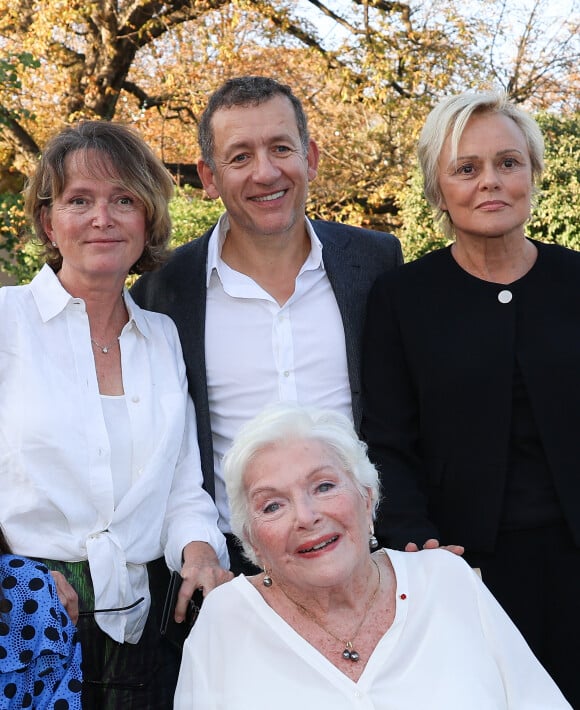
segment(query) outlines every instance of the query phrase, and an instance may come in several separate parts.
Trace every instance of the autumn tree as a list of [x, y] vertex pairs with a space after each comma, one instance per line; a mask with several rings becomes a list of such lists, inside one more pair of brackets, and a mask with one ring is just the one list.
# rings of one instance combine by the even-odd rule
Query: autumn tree
[[[577, 0], [571, 0], [560, 4], [547, 0], [532, 0], [528, 6], [501, 0], [489, 6], [492, 31], [490, 39], [488, 61], [490, 74], [500, 86], [504, 88], [515, 102], [524, 103], [538, 111], [555, 107], [560, 111], [572, 113], [580, 109], [580, 75], [578, 69], [580, 62], [580, 5]], [[555, 12], [567, 5], [568, 13]]]
[[[241, 73], [268, 73], [292, 85], [307, 107], [313, 134], [322, 150], [321, 170], [311, 192], [310, 213], [391, 229], [397, 225], [393, 192], [400, 188], [407, 174], [406, 155], [412, 148], [420, 122], [436, 93], [445, 89], [450, 90], [481, 72], [482, 60], [473, 49], [482, 24], [479, 20], [465, 21], [449, 6], [434, 19], [424, 14], [411, 13], [408, 4], [378, 2], [372, 12], [364, 12], [363, 3], [349, 3], [354, 11], [343, 18], [330, 12], [329, 20], [341, 28], [340, 39], [325, 45], [320, 32], [303, 17], [298, 19], [290, 13], [294, 3], [288, 3], [284, 13], [281, 3], [236, 2], [205, 18], [212, 28], [209, 36], [205, 25], [183, 25], [143, 52], [144, 65], [154, 73], [139, 78], [140, 85], [170, 83], [173, 91], [171, 101], [139, 118], [147, 134], [167, 160], [180, 160], [195, 155], [195, 123], [210, 91], [227, 77]], [[172, 66], [156, 61], [160, 55], [181, 57], [181, 62]], [[320, 11], [326, 6], [316, 3]], [[134, 75], [144, 70], [135, 68]]]
[[[60, 124], [84, 117], [112, 119], [116, 114], [121, 91], [134, 95], [141, 103], [151, 106], [165, 102], [168, 97], [161, 92], [156, 95], [145, 95], [140, 87], [129, 82], [129, 74], [139, 51], [175, 27], [187, 22], [198, 22], [209, 10], [226, 4], [225, 0], [175, 0], [165, 3], [154, 0], [73, 0], [67, 3], [60, 0], [1, 0], [0, 5], [0, 36], [7, 51], [29, 51], [41, 61], [38, 71], [22, 78], [23, 89], [18, 99], [26, 110], [31, 110], [43, 124], [40, 128], [29, 121], [15, 119], [6, 124], [2, 133], [3, 140], [12, 144], [18, 155], [15, 160], [26, 173], [37, 154], [40, 141], [33, 138]], [[11, 110], [4, 96], [1, 111]]]
[[[13, 111], [15, 104], [35, 115], [37, 121], [13, 119], [0, 130], [0, 141], [9, 145], [14, 155], [13, 164], [26, 174], [48, 132], [82, 116], [110, 119], [128, 113], [122, 109], [131, 106], [131, 116], [158, 111], [188, 124], [200, 109], [185, 88], [198, 87], [200, 100], [229, 74], [260, 66], [260, 51], [277, 50], [276, 61], [264, 61], [263, 68], [284, 76], [289, 53], [298, 52], [303, 69], [292, 85], [301, 88], [313, 111], [326, 116], [330, 105], [334, 121], [346, 116], [355, 129], [347, 133], [339, 126], [337, 144], [345, 144], [345, 137], [369, 126], [371, 153], [387, 155], [384, 171], [397, 167], [414, 135], [415, 124], [434, 97], [467, 84], [479, 84], [491, 75], [486, 56], [494, 63], [491, 68], [498, 76], [499, 56], [491, 50], [499, 44], [499, 32], [507, 33], [511, 20], [503, 0], [486, 0], [486, 20], [467, 2], [440, 0], [404, 3], [381, 0], [320, 1], [258, 0], [74, 0], [0, 0], [0, 48], [5, 53], [31, 52], [40, 62], [34, 72], [23, 66], [20, 92], [0, 95], [0, 113]], [[567, 72], [574, 65], [573, 28], [560, 40], [557, 68], [540, 52], [533, 66], [527, 61], [536, 48], [532, 36], [543, 28], [541, 11], [548, 0], [538, 0], [517, 59], [517, 94], [522, 100], [536, 91], [542, 66], [551, 77], [556, 69]], [[339, 40], [329, 43], [321, 31], [322, 21], [340, 30]], [[368, 186], [356, 168], [354, 175], [362, 197]], [[377, 207], [382, 197], [378, 194], [370, 197], [370, 208]], [[370, 167], [381, 170], [376, 160], [368, 160]], [[399, 155], [392, 155], [396, 140]], [[310, 66], [311, 80], [304, 79]], [[183, 77], [186, 83], [171, 80]]]
[[574, 23], [579, 0], [569, 0], [573, 12], [552, 31], [547, 31], [545, 19], [552, 12], [550, 0], [535, 0], [525, 16], [514, 16], [519, 4], [498, 0], [440, 0], [400, 2], [381, 0], [209, 0], [0, 0], [0, 58], [10, 62], [16, 85], [0, 87], [0, 175], [20, 175], [20, 185], [50, 132], [81, 117], [114, 118], [135, 124], [161, 157], [178, 168], [196, 160], [197, 120], [210, 92], [226, 78], [241, 73], [270, 74], [291, 85], [304, 102], [322, 154], [321, 168], [310, 194], [309, 214], [399, 231], [403, 228], [399, 199], [411, 172], [416, 139], [426, 113], [440, 96], [470, 87], [504, 85], [517, 101], [535, 108], [555, 107], [568, 111], [578, 102], [578, 26]]

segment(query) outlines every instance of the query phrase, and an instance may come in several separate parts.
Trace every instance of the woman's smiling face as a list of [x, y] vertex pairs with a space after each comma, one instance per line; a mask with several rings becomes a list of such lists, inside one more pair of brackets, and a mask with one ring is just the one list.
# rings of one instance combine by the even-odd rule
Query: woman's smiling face
[[330, 587], [344, 583], [368, 555], [369, 530], [372, 523], [372, 508], [370, 492], [361, 491], [338, 457], [331, 449], [315, 439], [291, 439], [264, 447], [251, 460], [244, 473], [244, 483], [249, 509], [249, 539], [262, 566], [280, 583], [305, 590], [310, 587]]
[[145, 247], [147, 232], [146, 210], [141, 200], [114, 179], [115, 169], [108, 159], [90, 150], [86, 155], [76, 151], [65, 158], [65, 184], [62, 194], [55, 198], [50, 208], [43, 208], [42, 223], [47, 236], [57, 245], [62, 257], [61, 277], [71, 286], [84, 278], [115, 276], [123, 281], [132, 266], [139, 258]]

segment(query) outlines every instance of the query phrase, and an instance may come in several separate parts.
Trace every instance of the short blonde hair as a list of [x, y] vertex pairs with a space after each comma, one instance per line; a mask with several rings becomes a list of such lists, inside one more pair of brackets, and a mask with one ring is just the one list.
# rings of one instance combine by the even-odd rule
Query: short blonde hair
[[500, 114], [512, 119], [523, 133], [530, 154], [533, 184], [537, 186], [544, 168], [544, 140], [539, 126], [531, 116], [513, 103], [505, 92], [501, 91], [478, 92], [468, 91], [463, 93], [445, 98], [435, 106], [428, 116], [420, 135], [418, 145], [418, 156], [423, 176], [424, 192], [426, 198], [435, 210], [437, 220], [441, 222], [443, 230], [447, 236], [453, 235], [453, 226], [447, 212], [440, 208], [442, 198], [439, 183], [438, 163], [446, 138], [451, 136], [451, 152], [454, 159], [457, 155], [458, 145], [466, 125], [473, 114], [494, 113]]

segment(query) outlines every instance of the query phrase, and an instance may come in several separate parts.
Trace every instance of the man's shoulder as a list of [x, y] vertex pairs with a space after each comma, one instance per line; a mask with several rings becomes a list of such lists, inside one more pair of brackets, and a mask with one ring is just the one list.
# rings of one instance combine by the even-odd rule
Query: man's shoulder
[[333, 221], [323, 220], [311, 220], [312, 224], [317, 235], [321, 238], [349, 238], [353, 237], [357, 238], [368, 239], [375, 241], [389, 242], [397, 244], [399, 240], [392, 234], [387, 232], [360, 227]]
[[136, 303], [147, 310], [165, 310], [163, 304], [167, 301], [173, 301], [180, 298], [183, 291], [188, 292], [197, 281], [202, 282], [206, 264], [209, 241], [213, 228], [203, 235], [175, 249], [165, 263], [157, 270], [143, 274], [131, 288], [131, 294]]
[[157, 271], [153, 272], [153, 275], [169, 271], [172, 272], [182, 268], [185, 264], [189, 265], [200, 260], [206, 261], [209, 242], [213, 229], [213, 227], [202, 235], [178, 247], [173, 251], [165, 264]]
[[312, 225], [324, 248], [330, 248], [340, 259], [339, 255], [355, 254], [366, 263], [376, 263], [379, 271], [399, 265], [403, 262], [402, 251], [400, 241], [390, 233], [358, 227], [341, 223], [321, 220], [312, 220]]

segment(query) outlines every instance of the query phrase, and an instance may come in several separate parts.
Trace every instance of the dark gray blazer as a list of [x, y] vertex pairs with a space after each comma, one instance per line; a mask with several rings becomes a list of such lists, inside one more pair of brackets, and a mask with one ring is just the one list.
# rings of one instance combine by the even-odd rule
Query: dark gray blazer
[[[196, 407], [198, 435], [205, 489], [214, 496], [214, 462], [205, 363], [206, 267], [209, 241], [213, 228], [201, 237], [177, 249], [166, 264], [158, 271], [143, 275], [130, 291], [138, 304], [146, 309], [165, 313], [173, 319], [179, 332], [184, 356], [190, 393]], [[323, 262], [340, 310], [344, 327], [354, 420], [358, 429], [361, 419], [361, 344], [367, 297], [371, 287], [378, 275], [401, 264], [403, 259], [399, 241], [392, 235], [325, 221], [313, 221], [313, 226], [323, 246]]]

